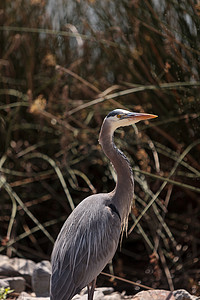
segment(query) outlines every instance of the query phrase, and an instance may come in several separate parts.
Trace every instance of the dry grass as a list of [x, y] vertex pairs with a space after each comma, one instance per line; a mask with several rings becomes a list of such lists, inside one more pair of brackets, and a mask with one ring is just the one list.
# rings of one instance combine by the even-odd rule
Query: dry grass
[[[103, 118], [111, 110], [117, 107], [124, 107], [130, 110], [158, 114], [159, 118], [149, 123], [141, 123], [136, 127], [118, 131], [116, 135], [116, 143], [129, 157], [134, 170], [136, 184], [135, 189], [135, 205], [130, 216], [129, 235], [117, 253], [113, 261], [115, 274], [157, 288], [185, 288], [193, 293], [200, 294], [199, 279], [200, 241], [199, 237], [200, 189], [200, 139], [199, 105], [200, 43], [198, 36], [200, 25], [199, 3], [191, 0], [176, 3], [172, 0], [163, 2], [162, 7], [155, 1], [100, 1], [69, 1], [63, 5], [59, 0], [50, 10], [48, 1], [4, 1], [0, 13], [0, 153], [0, 184], [1, 190], [0, 207], [1, 213], [0, 217], [1, 253], [22, 256], [36, 260], [49, 259], [53, 242], [65, 219], [71, 211], [83, 198], [92, 193], [110, 191], [114, 185], [112, 178], [113, 171], [98, 144], [98, 133]], [[126, 289], [129, 293], [134, 293], [132, 286], [115, 282], [116, 289]], [[99, 284], [111, 284], [102, 275], [99, 279]]]

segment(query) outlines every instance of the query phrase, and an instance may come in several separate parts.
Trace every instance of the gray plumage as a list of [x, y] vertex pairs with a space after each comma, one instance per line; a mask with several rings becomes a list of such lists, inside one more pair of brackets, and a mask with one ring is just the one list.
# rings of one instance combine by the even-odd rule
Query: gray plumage
[[[102, 125], [99, 137], [99, 141], [105, 154], [109, 158], [113, 165], [117, 174], [117, 181], [115, 189], [111, 192], [92, 195], [83, 200], [72, 212], [64, 224], [56, 240], [52, 254], [52, 270], [50, 296], [50, 300], [69, 300], [83, 288], [93, 282], [106, 265], [113, 257], [117, 248], [121, 232], [126, 228], [129, 213], [134, 193], [134, 183], [132, 171], [128, 160], [124, 154], [118, 150], [113, 141], [113, 134], [116, 128], [133, 124], [141, 120], [157, 117], [153, 115], [133, 113], [125, 110], [117, 109], [108, 114]], [[88, 289], [88, 299], [93, 300], [94, 284], [91, 289]]]

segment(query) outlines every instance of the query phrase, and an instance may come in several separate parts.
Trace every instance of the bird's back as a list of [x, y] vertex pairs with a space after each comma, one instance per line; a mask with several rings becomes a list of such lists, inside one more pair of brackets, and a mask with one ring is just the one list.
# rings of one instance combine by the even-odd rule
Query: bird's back
[[97, 194], [89, 197], [82, 201], [75, 209], [68, 218], [63, 226], [55, 243], [52, 255], [52, 266], [51, 289], [51, 300], [70, 300], [75, 294], [79, 293], [81, 289], [91, 282], [103, 269], [112, 258], [116, 250], [118, 243], [120, 234], [121, 226], [120, 216], [112, 203], [111, 194]]

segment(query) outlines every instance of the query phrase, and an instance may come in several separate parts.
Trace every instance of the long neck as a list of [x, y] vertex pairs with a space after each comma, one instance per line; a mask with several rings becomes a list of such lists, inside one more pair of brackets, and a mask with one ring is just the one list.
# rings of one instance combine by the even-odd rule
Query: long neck
[[109, 158], [113, 165], [115, 169], [117, 176], [117, 180], [115, 188], [112, 193], [112, 201], [118, 210], [122, 220], [122, 225], [123, 229], [127, 225], [127, 221], [130, 210], [134, 192], [134, 181], [132, 172], [130, 164], [128, 160], [124, 154], [116, 147], [113, 141], [113, 135], [114, 131], [111, 127], [109, 123], [107, 125], [105, 121], [102, 126], [99, 138], [99, 141], [105, 154]]

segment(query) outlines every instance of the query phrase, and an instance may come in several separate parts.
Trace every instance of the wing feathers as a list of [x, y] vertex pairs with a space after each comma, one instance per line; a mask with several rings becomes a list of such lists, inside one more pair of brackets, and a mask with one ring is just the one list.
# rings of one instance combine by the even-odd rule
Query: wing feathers
[[108, 208], [104, 205], [104, 209], [98, 209], [98, 208], [90, 210], [91, 205], [95, 205], [90, 202], [90, 206], [85, 209], [75, 209], [63, 226], [54, 247], [52, 258], [52, 268], [51, 291], [51, 300], [69, 300], [96, 277], [102, 270], [105, 266], [112, 258], [116, 250], [120, 234], [120, 229], [121, 225], [118, 216], [114, 216]]

